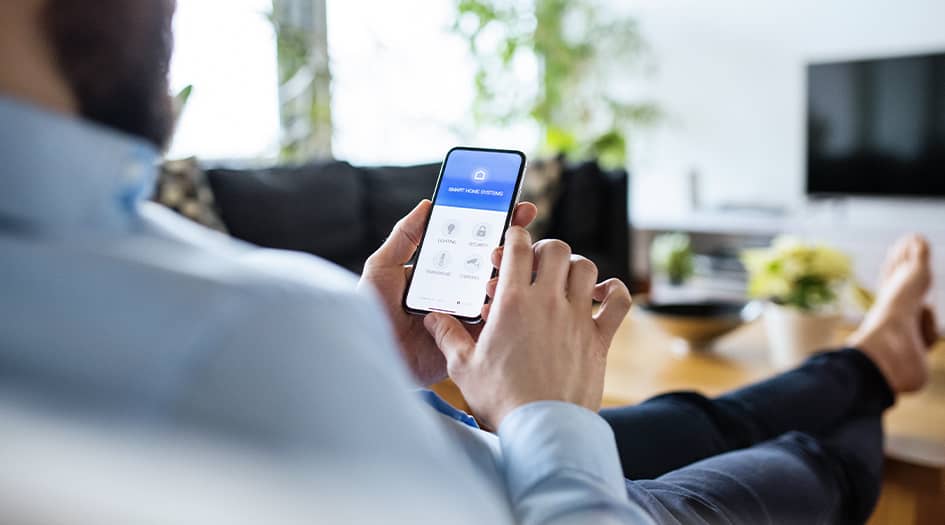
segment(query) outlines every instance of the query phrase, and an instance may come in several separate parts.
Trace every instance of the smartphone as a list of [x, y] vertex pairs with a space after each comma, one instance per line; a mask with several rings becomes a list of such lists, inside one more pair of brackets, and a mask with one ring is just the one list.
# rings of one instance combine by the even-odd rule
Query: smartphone
[[486, 299], [486, 285], [495, 273], [491, 261], [491, 253], [502, 243], [521, 189], [526, 163], [526, 156], [520, 151], [458, 147], [449, 151], [442, 165], [434, 192], [432, 206], [425, 231], [416, 255], [414, 270], [404, 295], [403, 305], [407, 312], [420, 315], [432, 312], [441, 312], [450, 314], [467, 323], [481, 323], [481, 311]]

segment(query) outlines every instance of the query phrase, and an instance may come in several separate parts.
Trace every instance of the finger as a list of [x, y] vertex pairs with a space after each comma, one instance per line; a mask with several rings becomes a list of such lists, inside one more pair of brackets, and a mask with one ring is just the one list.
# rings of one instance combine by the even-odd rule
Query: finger
[[523, 227], [513, 226], [506, 232], [505, 243], [499, 277], [498, 289], [519, 286], [528, 286], [531, 282], [531, 273], [534, 257], [530, 235]]
[[[501, 267], [501, 263], [503, 256], [504, 250], [504, 246], [500, 246], [494, 250], [491, 256], [491, 261], [495, 269], [497, 270]], [[533, 261], [532, 275], [532, 281], [534, 281], [534, 276], [535, 276], [537, 260]]]
[[494, 298], [499, 280], [497, 277], [491, 279], [487, 282], [486, 289], [486, 293], [489, 298]]
[[474, 324], [470, 324], [462, 323], [464, 329], [467, 331], [474, 341], [478, 341], [484, 326], [485, 317], [482, 322]]
[[594, 298], [602, 303], [600, 308], [594, 318], [603, 339], [609, 343], [628, 313], [632, 303], [632, 298], [627, 288], [621, 280], [613, 278], [607, 280], [595, 287]]
[[481, 312], [481, 316], [483, 320], [483, 322], [487, 322], [490, 312], [491, 314], [491, 303], [487, 303], [483, 305]]
[[475, 342], [473, 338], [456, 318], [445, 314], [431, 313], [424, 318], [424, 326], [433, 338], [436, 344], [447, 360], [448, 364], [465, 361], [474, 350]]
[[557, 239], [549, 239], [537, 242], [534, 247], [537, 274], [535, 278], [536, 285], [549, 287], [554, 290], [565, 292], [570, 266], [571, 250], [569, 245]]
[[595, 285], [593, 296], [593, 301], [600, 303], [605, 299], [610, 289], [610, 279], [602, 282]]
[[493, 266], [497, 269], [501, 267], [501, 262], [503, 257], [504, 247], [505, 246], [501, 246], [492, 251], [491, 257], [491, 261]]
[[596, 264], [584, 257], [579, 255], [572, 255], [570, 262], [570, 269], [568, 277], [567, 294], [569, 301], [576, 308], [580, 311], [590, 311], [593, 304], [593, 297], [598, 274], [598, 270]]
[[376, 252], [370, 256], [366, 263], [366, 267], [377, 265], [382, 266], [406, 265], [416, 251], [422, 238], [431, 207], [431, 202], [425, 198], [410, 212], [396, 223], [390, 235]]
[[511, 224], [514, 226], [527, 227], [534, 221], [537, 216], [538, 210], [536, 205], [530, 202], [525, 201], [518, 204], [514, 209]]

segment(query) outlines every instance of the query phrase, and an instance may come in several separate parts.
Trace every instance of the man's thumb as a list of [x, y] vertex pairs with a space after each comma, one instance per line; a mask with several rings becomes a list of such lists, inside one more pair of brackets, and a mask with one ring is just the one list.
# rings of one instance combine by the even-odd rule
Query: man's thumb
[[425, 222], [430, 210], [430, 201], [424, 199], [410, 212], [396, 223], [390, 235], [381, 246], [369, 259], [365, 265], [369, 266], [374, 265], [386, 266], [403, 265], [407, 263], [419, 246], [424, 230]]
[[452, 316], [438, 313], [431, 313], [424, 318], [424, 325], [435, 341], [438, 347], [444, 355], [448, 362], [468, 357], [475, 347], [475, 342], [462, 323]]

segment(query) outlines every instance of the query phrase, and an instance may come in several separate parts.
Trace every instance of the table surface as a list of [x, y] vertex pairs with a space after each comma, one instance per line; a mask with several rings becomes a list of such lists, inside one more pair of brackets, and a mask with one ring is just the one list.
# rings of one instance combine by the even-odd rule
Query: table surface
[[[718, 340], [711, 351], [692, 352], [647, 320], [644, 314], [634, 309], [618, 331], [609, 354], [604, 393], [604, 406], [633, 404], [662, 393], [675, 390], [695, 390], [711, 396], [769, 377], [778, 372], [768, 363], [767, 340], [761, 322], [753, 322]], [[945, 470], [945, 344], [941, 343], [930, 353], [931, 379], [928, 386], [919, 393], [901, 396], [896, 405], [885, 416], [887, 457], [910, 463]]]

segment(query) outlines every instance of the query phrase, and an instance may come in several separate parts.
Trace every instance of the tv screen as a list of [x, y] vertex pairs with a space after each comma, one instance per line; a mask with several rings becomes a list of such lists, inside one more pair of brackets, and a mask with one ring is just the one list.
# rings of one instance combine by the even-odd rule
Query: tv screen
[[807, 66], [807, 193], [814, 195], [855, 195], [945, 197], [945, 53], [892, 58], [811, 64]]

